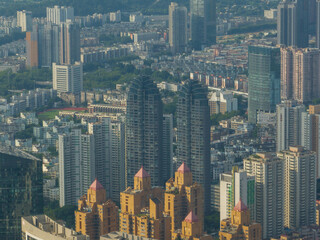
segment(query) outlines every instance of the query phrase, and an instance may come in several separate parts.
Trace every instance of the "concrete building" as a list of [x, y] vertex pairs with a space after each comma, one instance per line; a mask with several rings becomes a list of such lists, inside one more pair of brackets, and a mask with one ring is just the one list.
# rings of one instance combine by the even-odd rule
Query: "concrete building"
[[172, 53], [175, 54], [184, 52], [186, 50], [187, 42], [187, 8], [185, 7], [180, 6], [179, 7], [177, 3], [172, 2], [169, 6], [169, 42], [171, 49]]
[[201, 85], [197, 80], [187, 80], [179, 93], [178, 99], [177, 110], [177, 164], [180, 165], [185, 162], [190, 168], [193, 174], [193, 178], [197, 183], [201, 184], [204, 189], [205, 199], [205, 207], [206, 211], [210, 211], [210, 199], [211, 195], [210, 186], [211, 173], [210, 168], [210, 111], [207, 96], [207, 89]]
[[264, 10], [264, 17], [268, 19], [276, 20], [277, 19], [277, 15], [278, 11], [277, 9], [270, 9], [268, 10]]
[[277, 136], [276, 140], [277, 148], [276, 146], [277, 151], [287, 150], [290, 146], [295, 146], [301, 144], [301, 121], [302, 113], [305, 112], [305, 105], [296, 105], [291, 101], [287, 101], [283, 103], [278, 105], [277, 106]]
[[162, 158], [163, 122], [162, 103], [160, 94], [155, 83], [148, 77], [142, 75], [131, 83], [128, 91], [126, 117], [126, 166], [126, 187], [133, 186], [133, 181], [134, 175], [139, 169], [142, 164], [151, 175], [152, 186], [159, 186], [162, 182]]
[[67, 93], [65, 92], [74, 93], [80, 93], [83, 89], [83, 68], [82, 63], [78, 62], [74, 63], [76, 64], [70, 65], [59, 65], [55, 63], [54, 62], [52, 66], [53, 80], [53, 89], [58, 91], [56, 92], [60, 93]]
[[258, 240], [263, 239], [262, 234], [262, 229], [260, 224], [251, 221], [250, 215], [250, 211], [244, 203], [243, 203], [241, 199], [239, 201], [233, 209], [231, 213], [231, 217], [221, 221], [220, 232], [219, 231], [220, 240], [245, 239]]
[[60, 24], [69, 21], [73, 22], [74, 20], [74, 9], [73, 7], [57, 6], [57, 5], [51, 8], [49, 7], [46, 8], [46, 18], [47, 22], [50, 22], [54, 24]]
[[170, 230], [171, 218], [163, 213], [163, 190], [159, 187], [151, 187], [151, 177], [142, 167], [134, 177], [134, 188], [128, 187], [125, 191], [121, 192], [121, 201], [120, 224], [119, 231], [141, 237], [156, 239], [171, 239], [171, 232]]
[[304, 4], [304, 1], [298, 0], [290, 1], [292, 0], [284, 0], [279, 3], [278, 7], [277, 28], [277, 41], [279, 45], [291, 46], [303, 48], [308, 47], [308, 13], [307, 4]]
[[71, 229], [67, 228], [63, 225], [53, 220], [45, 215], [36, 215], [32, 216], [22, 217], [21, 220], [22, 240], [36, 239], [37, 240], [71, 240], [69, 239], [76, 240], [90, 240], [89, 236], [83, 235]]
[[165, 197], [165, 204], [164, 211], [167, 215], [171, 217], [171, 231], [173, 232], [182, 228], [182, 222], [192, 210], [195, 215], [202, 226], [204, 222], [204, 195], [203, 188], [198, 184], [193, 182], [192, 174], [186, 163], [183, 163], [178, 169], [175, 173], [175, 177], [168, 180], [166, 184]]
[[295, 147], [291, 147], [287, 150], [277, 153], [277, 156], [284, 161], [284, 226], [290, 229], [295, 229], [304, 226], [309, 226], [316, 223], [316, 154], [313, 152], [305, 150], [302, 146]]
[[233, 93], [228, 91], [216, 91], [218, 92], [214, 92], [209, 100], [210, 111], [210, 115], [221, 113], [223, 114], [228, 112], [237, 111], [238, 109], [238, 99], [233, 97]]
[[248, 206], [250, 211], [252, 220], [254, 219], [255, 213], [255, 202], [256, 198], [255, 191], [255, 177], [242, 170], [239, 170], [238, 167], [233, 167], [232, 173], [224, 173], [220, 175], [220, 221], [225, 220], [223, 219], [231, 218], [231, 213], [237, 202], [241, 201]]
[[281, 48], [281, 99], [292, 99], [302, 103], [309, 103], [313, 100], [320, 97], [320, 72], [319, 68], [320, 60], [320, 49], [315, 49], [309, 48], [301, 49], [289, 47], [290, 48]]
[[27, 32], [32, 30], [32, 12], [24, 10], [20, 11], [17, 11], [17, 26], [20, 27], [22, 32]]
[[257, 112], [261, 111], [268, 112], [276, 112], [276, 106], [280, 101], [280, 49], [275, 47], [263, 46], [249, 46], [249, 52], [248, 61], [249, 67], [248, 90], [249, 94], [248, 101], [248, 119], [250, 123], [256, 123], [257, 119]]
[[273, 237], [278, 237], [283, 231], [283, 212], [284, 190], [284, 161], [276, 156], [274, 153], [258, 153], [243, 160], [244, 169], [247, 173], [255, 176], [256, 186], [256, 209], [254, 218], [256, 222], [261, 224], [262, 230], [262, 239]]
[[91, 185], [86, 194], [81, 197], [78, 202], [78, 210], [75, 211], [75, 221], [76, 231], [89, 236], [91, 240], [99, 240], [101, 235], [107, 234], [111, 232], [119, 230], [118, 208], [115, 203], [111, 200], [107, 200], [106, 191], [97, 179], [91, 184]]
[[0, 145], [0, 223], [0, 235], [1, 240], [16, 240], [21, 239], [21, 217], [27, 215], [41, 214], [43, 211], [43, 184], [42, 161], [27, 153], [12, 147]]
[[121, 11], [119, 10], [116, 12], [110, 12], [110, 22], [121, 22]]
[[173, 140], [174, 136], [173, 123], [173, 115], [171, 114], [164, 114], [163, 117], [163, 142], [162, 140], [163, 146], [163, 160], [162, 168], [163, 166], [162, 173], [162, 185], [164, 185], [166, 181], [173, 177]]

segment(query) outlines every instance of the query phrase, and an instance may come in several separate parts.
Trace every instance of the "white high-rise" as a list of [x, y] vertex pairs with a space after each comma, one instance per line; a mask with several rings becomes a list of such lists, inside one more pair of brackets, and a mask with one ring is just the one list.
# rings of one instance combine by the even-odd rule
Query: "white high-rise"
[[58, 91], [56, 92], [60, 93], [66, 92], [75, 93], [80, 93], [83, 89], [83, 67], [82, 63], [78, 62], [74, 63], [76, 64], [70, 65], [58, 65], [54, 62], [52, 66], [53, 78], [53, 89]]
[[299, 105], [295, 106], [291, 101], [287, 101], [283, 103], [278, 105], [277, 106], [277, 136], [276, 141], [277, 151], [287, 150], [290, 146], [295, 146], [301, 144], [301, 120], [302, 112], [305, 112], [305, 105]]
[[59, 135], [59, 176], [60, 200], [60, 207], [67, 205], [76, 205], [78, 200], [81, 196], [80, 179], [80, 173], [81, 151], [81, 129], [72, 129], [71, 133]]
[[171, 49], [174, 54], [183, 52], [186, 50], [187, 42], [187, 8], [185, 7], [180, 6], [179, 7], [177, 3], [172, 2], [169, 6], [169, 41], [170, 47]]
[[251, 218], [254, 219], [255, 213], [255, 176], [247, 174], [247, 172], [243, 170], [238, 170], [238, 168], [234, 167], [231, 173], [224, 173], [220, 175], [220, 221], [231, 217], [231, 212], [236, 204], [241, 200], [249, 207]]
[[24, 32], [32, 31], [32, 12], [24, 10], [20, 11], [17, 11], [17, 26], [20, 27], [21, 27], [21, 31]]
[[47, 7], [46, 12], [47, 21], [56, 24], [64, 23], [68, 20], [73, 22], [74, 20], [74, 9], [73, 7], [57, 6], [52, 7], [54, 8]]
[[284, 165], [284, 161], [277, 157], [275, 153], [257, 153], [243, 160], [244, 169], [247, 173], [255, 176], [256, 186], [256, 203], [255, 218], [256, 222], [262, 225], [263, 239], [274, 237], [279, 237], [283, 230], [283, 206], [284, 196], [283, 192], [284, 188], [283, 171]]
[[316, 154], [313, 152], [305, 150], [302, 146], [292, 147], [287, 150], [277, 153], [278, 157], [284, 161], [284, 226], [291, 229], [299, 228], [303, 226], [308, 226], [316, 223], [316, 171], [315, 167], [316, 161]]

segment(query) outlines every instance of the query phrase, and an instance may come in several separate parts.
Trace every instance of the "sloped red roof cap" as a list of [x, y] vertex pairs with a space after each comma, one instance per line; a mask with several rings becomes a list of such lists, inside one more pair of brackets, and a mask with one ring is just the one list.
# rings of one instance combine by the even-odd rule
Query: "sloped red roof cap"
[[136, 173], [135, 177], [143, 178], [150, 177], [150, 175], [144, 170], [143, 165], [140, 170]]
[[197, 222], [199, 221], [198, 217], [192, 212], [194, 211], [191, 211], [184, 220], [185, 221], [190, 223]]
[[181, 166], [179, 167], [177, 171], [183, 173], [190, 172], [190, 168], [183, 162]]
[[239, 202], [237, 204], [234, 208], [235, 211], [240, 211], [238, 212], [246, 211], [248, 208], [247, 207], [243, 202], [241, 198], [240, 198]]
[[96, 179], [95, 180], [92, 184], [91, 183], [90, 189], [97, 190], [99, 190], [104, 189], [104, 188], [100, 182]]

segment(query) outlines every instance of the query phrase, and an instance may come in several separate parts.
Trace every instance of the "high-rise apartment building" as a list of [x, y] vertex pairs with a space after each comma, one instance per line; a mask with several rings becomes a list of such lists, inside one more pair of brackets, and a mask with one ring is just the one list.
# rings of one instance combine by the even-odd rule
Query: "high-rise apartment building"
[[195, 181], [203, 186], [205, 195], [205, 207], [206, 211], [210, 211], [210, 181], [211, 177], [210, 164], [210, 111], [207, 96], [207, 89], [201, 85], [197, 80], [187, 80], [179, 93], [177, 108], [177, 164], [180, 165], [185, 162], [190, 168], [193, 174], [193, 177]]
[[121, 203], [120, 222], [119, 231], [128, 234], [132, 234], [139, 237], [155, 239], [171, 239], [170, 217], [163, 213], [163, 191], [161, 187], [152, 187], [150, 175], [141, 166], [141, 168], [134, 177], [134, 187], [128, 187], [125, 191], [121, 192]]
[[240, 200], [249, 208], [251, 214], [251, 218], [254, 219], [255, 213], [255, 197], [256, 199], [255, 190], [255, 177], [251, 175], [247, 174], [247, 171], [239, 170], [238, 167], [233, 167], [232, 172], [230, 173], [224, 173], [220, 175], [220, 221], [225, 220], [223, 219], [231, 218], [231, 214], [232, 210], [235, 206]]
[[162, 173], [162, 184], [160, 185], [165, 185], [165, 182], [170, 179], [173, 175], [173, 140], [174, 136], [173, 129], [173, 115], [171, 114], [164, 114], [163, 117], [163, 140], [162, 142], [163, 146], [162, 163], [163, 161], [162, 168], [163, 166]]
[[29, 154], [15, 148], [2, 145], [0, 147], [0, 235], [2, 240], [21, 240], [21, 217], [26, 215], [39, 214], [43, 213], [43, 186], [42, 165], [42, 161]]
[[127, 98], [126, 123], [126, 162], [126, 187], [133, 186], [133, 181], [134, 175], [139, 169], [142, 164], [151, 175], [151, 181], [153, 186], [159, 186], [162, 182], [162, 150], [163, 118], [161, 97], [158, 89], [155, 83], [148, 76], [140, 76], [132, 82], [129, 88]]
[[256, 186], [256, 203], [255, 218], [256, 222], [261, 224], [262, 228], [262, 239], [280, 236], [283, 231], [283, 222], [284, 180], [284, 161], [277, 157], [275, 153], [258, 153], [245, 159], [243, 163], [244, 169], [247, 173], [255, 176]]
[[186, 50], [187, 42], [187, 8], [185, 7], [180, 6], [179, 7], [177, 3], [172, 2], [169, 6], [169, 42], [171, 50], [173, 54], [180, 53], [184, 52]]
[[171, 231], [173, 232], [176, 230], [181, 229], [182, 225], [182, 221], [186, 218], [189, 212], [192, 211], [197, 217], [202, 226], [204, 222], [204, 195], [203, 188], [198, 184], [193, 182], [193, 177], [191, 172], [187, 165], [188, 164], [183, 163], [177, 170], [175, 173], [175, 177], [168, 180], [166, 184], [165, 199], [165, 203], [164, 212], [171, 217]]
[[305, 147], [308, 150], [312, 150], [310, 151], [316, 152], [317, 157], [316, 162], [316, 178], [318, 179], [320, 175], [320, 143], [319, 139], [320, 129], [320, 105], [310, 105], [309, 108], [309, 113], [304, 111], [301, 115], [301, 145]]
[[190, 0], [190, 32], [191, 46], [196, 50], [201, 50], [205, 46], [216, 43], [216, 0]]
[[241, 199], [240, 199], [236, 205], [233, 209], [230, 217], [221, 221], [221, 223], [219, 235], [221, 240], [244, 239], [258, 240], [262, 239], [262, 232], [261, 225], [258, 223], [252, 222], [250, 216], [251, 212], [250, 211]]
[[91, 185], [86, 194], [81, 197], [78, 201], [78, 210], [75, 211], [75, 221], [76, 231], [89, 236], [91, 240], [99, 240], [101, 235], [107, 234], [111, 232], [118, 231], [119, 227], [118, 208], [115, 203], [111, 200], [107, 200], [106, 191], [99, 181], [96, 179]]
[[320, 60], [320, 49], [315, 49], [309, 48], [301, 49], [289, 47], [290, 48], [281, 48], [281, 99], [292, 99], [302, 103], [309, 103], [313, 100], [320, 97], [320, 72], [319, 68]]
[[51, 67], [52, 63], [61, 64], [73, 64], [78, 61], [80, 61], [80, 30], [78, 25], [74, 23], [62, 23], [58, 25], [47, 22], [43, 24], [34, 24], [31, 30], [26, 33], [27, 62], [27, 65], [31, 67]]
[[238, 109], [238, 99], [234, 97], [232, 92], [226, 91], [216, 91], [218, 92], [214, 92], [209, 100], [210, 111], [210, 115], [222, 113], [223, 114], [228, 112], [237, 111]]
[[301, 144], [301, 122], [302, 112], [305, 112], [305, 105], [296, 105], [291, 101], [286, 101], [281, 104], [277, 105], [277, 130], [276, 147], [277, 151], [287, 150], [291, 146], [296, 146]]
[[17, 11], [17, 26], [20, 27], [22, 32], [25, 32], [32, 31], [32, 12], [24, 10], [20, 11]]
[[249, 66], [248, 89], [249, 96], [248, 99], [248, 119], [250, 123], [257, 123], [257, 115], [259, 111], [266, 112], [276, 112], [276, 106], [280, 101], [280, 49], [275, 47], [265, 46], [249, 46]]
[[282, 0], [278, 6], [277, 27], [278, 37], [277, 35], [278, 44], [287, 46], [291, 46], [303, 48], [308, 47], [308, 34], [309, 30], [308, 21], [309, 16], [308, 15], [308, 1], [300, 0]]
[[73, 7], [69, 7], [61, 6], [61, 7], [56, 5], [53, 8], [47, 7], [46, 12], [46, 18], [47, 22], [50, 22], [54, 24], [59, 24], [67, 22], [68, 20], [72, 22], [74, 21], [74, 9]]
[[77, 202], [81, 195], [80, 169], [81, 157], [81, 129], [72, 129], [71, 133], [59, 135], [59, 177], [60, 199], [60, 206], [62, 207], [66, 205], [76, 205]]
[[315, 30], [316, 36], [316, 47], [319, 48], [320, 48], [320, 0], [316, 0], [316, 32]]
[[83, 89], [83, 67], [82, 63], [78, 62], [74, 63], [76, 64], [70, 65], [59, 65], [55, 63], [54, 62], [52, 66], [53, 80], [53, 89], [60, 93], [68, 92], [73, 93], [80, 93]]
[[277, 153], [277, 156], [284, 161], [284, 203], [283, 201], [284, 209], [284, 226], [290, 229], [296, 229], [305, 226], [309, 226], [316, 223], [316, 154], [313, 152], [305, 150], [302, 146], [298, 146], [296, 147], [291, 147], [287, 150]]

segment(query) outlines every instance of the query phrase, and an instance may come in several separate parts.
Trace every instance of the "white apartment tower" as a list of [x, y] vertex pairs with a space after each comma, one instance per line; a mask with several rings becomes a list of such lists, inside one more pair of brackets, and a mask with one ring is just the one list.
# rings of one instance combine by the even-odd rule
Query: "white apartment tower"
[[284, 161], [284, 226], [291, 229], [299, 228], [303, 226], [308, 226], [316, 223], [316, 167], [315, 169], [316, 161], [316, 154], [313, 152], [305, 150], [306, 149], [298, 145], [297, 147], [291, 147], [287, 150], [277, 153], [278, 157]]
[[70, 65], [58, 65], [54, 62], [52, 66], [53, 78], [53, 89], [58, 91], [56, 92], [60, 93], [66, 92], [75, 93], [80, 93], [83, 89], [83, 67], [82, 63], [78, 62], [74, 63], [76, 64]]
[[72, 22], [74, 21], [74, 9], [73, 7], [57, 6], [52, 7], [54, 8], [47, 7], [46, 12], [47, 16], [46, 14], [47, 21], [52, 23], [55, 24], [65, 23], [68, 20]]
[[17, 11], [17, 26], [20, 27], [22, 32], [27, 32], [32, 31], [32, 12], [24, 10], [20, 11]]
[[247, 173], [255, 176], [256, 186], [256, 203], [255, 218], [256, 222], [261, 224], [262, 227], [263, 239], [274, 237], [279, 237], [283, 230], [283, 205], [284, 197], [283, 192], [284, 188], [283, 173], [284, 164], [282, 159], [278, 158], [275, 153], [257, 153], [243, 160], [244, 169]]

